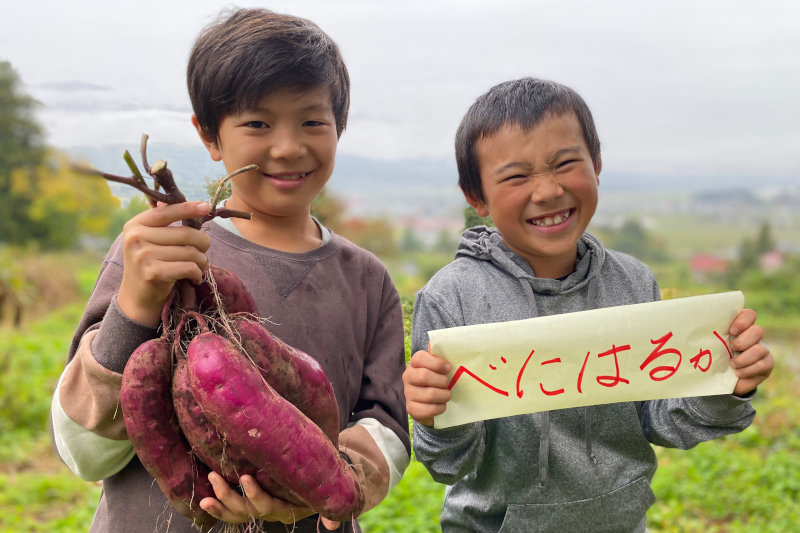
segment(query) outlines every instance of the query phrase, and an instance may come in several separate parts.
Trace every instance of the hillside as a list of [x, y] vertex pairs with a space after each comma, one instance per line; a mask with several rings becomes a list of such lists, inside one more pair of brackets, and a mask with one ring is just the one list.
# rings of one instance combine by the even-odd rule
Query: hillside
[[[625, 218], [636, 217], [642, 219], [656, 230], [663, 223], [686, 225], [690, 232], [715, 231], [721, 225], [731, 237], [719, 247], [726, 248], [740, 243], [741, 236], [752, 232], [761, 222], [770, 221], [779, 237], [785, 236], [785, 248], [800, 251], [796, 229], [800, 223], [800, 186], [796, 177], [771, 175], [755, 177], [744, 175], [708, 176], [646, 174], [621, 171], [607, 165], [601, 177], [600, 202], [592, 226], [617, 227]], [[417, 159], [397, 160], [370, 159], [341, 153], [337, 156], [336, 169], [329, 183], [330, 191], [344, 200], [351, 216], [390, 218], [397, 227], [410, 227], [430, 238], [443, 229], [457, 231], [463, 223], [463, 211], [466, 206], [457, 185], [457, 173], [454, 161]], [[206, 198], [205, 185], [207, 179], [215, 179], [226, 174], [221, 164], [211, 161], [202, 145], [193, 147], [150, 142], [149, 157], [151, 163], [160, 158], [166, 159], [188, 199]], [[130, 174], [121, 156], [127, 148], [139, 161], [138, 146], [105, 145], [93, 147], [78, 147], [67, 150], [73, 158], [84, 160], [105, 171], [125, 175]], [[125, 201], [137, 192], [117, 184], [111, 184], [113, 193]]]

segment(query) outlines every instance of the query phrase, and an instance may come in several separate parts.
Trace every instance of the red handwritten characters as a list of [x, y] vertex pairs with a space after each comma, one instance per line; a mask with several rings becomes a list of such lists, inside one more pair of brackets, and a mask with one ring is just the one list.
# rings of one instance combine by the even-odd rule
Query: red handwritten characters
[[[681, 352], [674, 348], [667, 347], [667, 343], [672, 339], [674, 333], [670, 331], [659, 338], [649, 340], [655, 347], [644, 360], [638, 368], [643, 371], [664, 357], [670, 358], [647, 371], [649, 378], [654, 381], [664, 381], [677, 374], [683, 359]], [[622, 384], [630, 384], [630, 380], [621, 375], [619, 360], [620, 353], [633, 350], [629, 344], [621, 345], [612, 344], [610, 349], [597, 354], [597, 360], [612, 356], [615, 371], [614, 375], [596, 375], [595, 380], [599, 385], [609, 388]], [[508, 397], [510, 392], [491, 384], [461, 364], [456, 370], [447, 388], [452, 389], [462, 376], [466, 374], [495, 393]], [[702, 348], [689, 361], [695, 370], [706, 372], [710, 369], [712, 362], [712, 352], [708, 349]], [[516, 378], [516, 394], [518, 398], [523, 398], [522, 380], [529, 363], [533, 357], [535, 350], [531, 350], [521, 366]], [[592, 352], [588, 351], [578, 374], [576, 388], [578, 393], [583, 393], [584, 376]], [[539, 389], [545, 396], [556, 396], [566, 392], [565, 388], [547, 389], [540, 380]], [[555, 357], [540, 362], [539, 367], [562, 363], [561, 357]], [[727, 343], [715, 330], [712, 334], [722, 343], [731, 359], [733, 356]], [[503, 364], [508, 364], [507, 359], [501, 355], [500, 359]], [[493, 371], [497, 370], [497, 366], [490, 364], [489, 368]]]
[[[701, 349], [698, 354], [691, 358], [690, 361], [695, 369], [698, 369], [702, 372], [707, 372], [711, 366], [712, 360], [712, 356], [710, 350], [706, 349]], [[707, 362], [706, 366], [701, 366], [701, 362], [704, 358]]]
[[[507, 391], [498, 388], [492, 385], [478, 376], [473, 372], [461, 364], [456, 370], [448, 386], [448, 389], [452, 389], [464, 373], [473, 378], [477, 381], [491, 390], [501, 395], [505, 396], [509, 395]], [[498, 368], [493, 365], [489, 365], [490, 369], [495, 370]], [[501, 356], [501, 361], [507, 364], [507, 360]]]
[[653, 344], [657, 344], [657, 348], [650, 353], [650, 354], [640, 366], [640, 369], [643, 370], [649, 365], [657, 359], [666, 355], [677, 355], [677, 362], [672, 366], [663, 365], [654, 368], [648, 373], [653, 381], [662, 381], [669, 378], [676, 373], [680, 366], [682, 359], [681, 353], [676, 349], [671, 348], [663, 349], [666, 344], [673, 335], [672, 331], [658, 339], [649, 341]]

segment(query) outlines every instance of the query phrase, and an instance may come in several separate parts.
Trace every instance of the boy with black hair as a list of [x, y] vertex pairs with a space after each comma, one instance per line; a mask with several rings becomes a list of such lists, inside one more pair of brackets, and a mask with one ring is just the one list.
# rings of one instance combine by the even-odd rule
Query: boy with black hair
[[[377, 505], [400, 478], [409, 461], [410, 442], [400, 376], [405, 368], [401, 302], [387, 270], [375, 256], [330, 231], [310, 214], [310, 205], [332, 174], [338, 140], [346, 124], [349, 102], [349, 77], [336, 44], [311, 21], [256, 8], [229, 13], [200, 33], [189, 58], [187, 80], [194, 112], [192, 120], [211, 157], [231, 171], [255, 163], [259, 168], [234, 176], [227, 208], [252, 213], [252, 219], [215, 219], [196, 230], [177, 224], [180, 220], [208, 214], [210, 205], [198, 201], [151, 208], [130, 220], [108, 254], [76, 334], [52, 403], [53, 434], [61, 457], [80, 478], [104, 481], [91, 532], [168, 530], [173, 533], [194, 531], [189, 521], [170, 509], [156, 483], [137, 460], [118, 408], [121, 375], [128, 357], [139, 344], [159, 335], [160, 311], [174, 283], [182, 278], [200, 282], [210, 263], [232, 270], [244, 280], [274, 335], [318, 360], [333, 385], [340, 412], [340, 447], [365, 486], [366, 510]], [[319, 517], [268, 495], [250, 475], [241, 477], [242, 495], [215, 473], [208, 475], [217, 497], [203, 499], [199, 506], [218, 519], [217, 531], [232, 523], [247, 523], [248, 531], [287, 531], [287, 526], [298, 532], [317, 531]], [[326, 528], [358, 529], [357, 525], [321, 519]]]
[[755, 414], [750, 402], [757, 385], [769, 376], [775, 361], [760, 341], [763, 333], [752, 310], [742, 310], [730, 327], [732, 349], [740, 352], [731, 362], [739, 379], [732, 395], [607, 404], [494, 419], [448, 428], [433, 428], [433, 418], [445, 410], [449, 398], [447, 361], [426, 351], [428, 330], [513, 320], [658, 300], [661, 294], [650, 269], [632, 257], [608, 249], [585, 231], [595, 211], [601, 166], [600, 145], [590, 111], [580, 96], [568, 87], [548, 81], [527, 78], [499, 84], [477, 99], [464, 117], [455, 137], [459, 184], [467, 200], [480, 216], [490, 215], [497, 228], [475, 227], [463, 232], [455, 260], [437, 273], [417, 295], [413, 320], [412, 357], [403, 377], [408, 411], [414, 420], [414, 447], [416, 456], [439, 482], [449, 485], [441, 517], [442, 530], [447, 532], [646, 531], [646, 512], [655, 499], [649, 484], [657, 467], [651, 444], [683, 448], [747, 428]]

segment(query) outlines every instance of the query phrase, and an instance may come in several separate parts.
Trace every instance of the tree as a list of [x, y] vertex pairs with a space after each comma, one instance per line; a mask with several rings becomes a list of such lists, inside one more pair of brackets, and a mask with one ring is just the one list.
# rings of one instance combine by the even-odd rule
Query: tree
[[327, 189], [323, 189], [317, 196], [312, 203], [311, 208], [311, 214], [317, 218], [323, 225], [336, 231], [340, 229], [343, 223], [346, 210], [346, 205], [339, 197], [331, 193]]
[[422, 250], [423, 245], [413, 228], [407, 227], [403, 228], [400, 243], [400, 250], [406, 253], [415, 252]]
[[27, 240], [28, 232], [27, 212], [30, 206], [31, 198], [17, 198], [12, 193], [12, 174], [22, 171], [31, 171], [41, 164], [45, 156], [44, 131], [35, 119], [34, 112], [40, 103], [24, 92], [20, 78], [9, 62], [0, 60], [0, 214], [0, 242], [23, 242]]
[[764, 222], [761, 227], [755, 242], [756, 250], [759, 256], [774, 249], [776, 245], [774, 238], [772, 236], [771, 226], [769, 222]]
[[397, 256], [397, 247], [392, 227], [387, 220], [379, 219], [368, 219], [352, 218], [343, 222], [339, 229], [338, 233], [352, 241], [354, 243], [372, 252], [383, 259], [391, 258]]
[[662, 243], [652, 237], [638, 220], [634, 219], [626, 219], [620, 229], [612, 233], [610, 237], [610, 247], [621, 252], [629, 254], [643, 261], [661, 261], [665, 259], [664, 247]]
[[74, 246], [82, 235], [105, 236], [120, 205], [119, 200], [113, 196], [107, 182], [102, 179], [85, 175], [74, 170], [66, 155], [51, 149], [46, 152], [46, 156], [42, 163], [34, 168], [19, 168], [12, 171], [11, 182], [11, 195], [25, 207], [25, 212], [17, 214], [26, 221], [26, 229], [17, 236], [16, 242], [36, 241], [46, 248], [65, 248]]
[[484, 225], [488, 227], [492, 227], [494, 226], [493, 222], [490, 217], [480, 217], [474, 209], [470, 205], [464, 209], [465, 229], [476, 226]]

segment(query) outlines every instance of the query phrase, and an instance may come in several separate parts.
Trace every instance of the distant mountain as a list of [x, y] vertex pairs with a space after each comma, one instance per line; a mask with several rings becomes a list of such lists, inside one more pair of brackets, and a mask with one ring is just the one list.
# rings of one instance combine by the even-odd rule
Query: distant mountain
[[[346, 202], [349, 213], [358, 216], [380, 216], [406, 220], [445, 219], [462, 221], [466, 204], [458, 188], [455, 161], [440, 159], [379, 160], [339, 153], [337, 158], [335, 171], [328, 186], [330, 191]], [[794, 176], [777, 176], [768, 174], [756, 177], [745, 175], [708, 176], [648, 174], [606, 170], [601, 177], [599, 216], [619, 215], [629, 211], [645, 212], [650, 211], [696, 209], [700, 206], [707, 209], [736, 206], [739, 213], [781, 206], [800, 205], [800, 181]], [[151, 164], [158, 159], [166, 159], [185, 195], [191, 199], [206, 199], [206, 182], [226, 175], [222, 164], [211, 161], [203, 146], [189, 146], [152, 142], [148, 147], [148, 157]], [[66, 150], [73, 158], [87, 161], [100, 170], [127, 176], [131, 175], [123, 160], [124, 150], [130, 150], [135, 160], [140, 163], [138, 146], [105, 145], [73, 148]], [[124, 201], [139, 193], [131, 188], [111, 183], [112, 192]]]
[[[347, 203], [349, 212], [362, 216], [415, 217], [441, 218], [460, 217], [466, 204], [458, 188], [455, 164], [440, 160], [416, 159], [385, 161], [338, 153], [334, 173], [327, 188]], [[205, 186], [207, 180], [214, 180], [226, 174], [223, 164], [212, 162], [203, 146], [192, 147], [151, 142], [148, 146], [148, 160], [151, 165], [158, 159], [164, 159], [172, 170], [181, 189], [189, 199], [202, 199], [206, 197]], [[129, 150], [137, 163], [141, 165], [138, 146], [106, 145], [100, 146], [71, 148], [66, 150], [73, 159], [84, 161], [103, 171], [126, 176], [131, 175], [123, 159], [124, 150]], [[139, 193], [133, 189], [119, 184], [111, 183], [112, 192], [125, 201]]]

